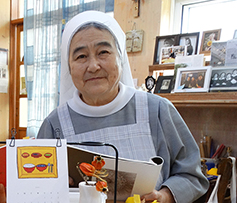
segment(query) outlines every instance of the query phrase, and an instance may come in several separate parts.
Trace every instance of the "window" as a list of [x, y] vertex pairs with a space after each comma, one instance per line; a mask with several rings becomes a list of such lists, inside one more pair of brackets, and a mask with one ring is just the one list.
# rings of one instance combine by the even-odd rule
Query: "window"
[[10, 74], [10, 90], [11, 88], [10, 95], [10, 112], [9, 110], [10, 115], [9, 126], [10, 130], [15, 127], [17, 131], [17, 138], [21, 138], [26, 135], [27, 117], [27, 97], [25, 83], [24, 65], [23, 56], [23, 19], [18, 19], [11, 21], [11, 48], [10, 57], [11, 57], [9, 70]]
[[10, 50], [10, 63], [9, 67], [10, 83], [10, 88], [9, 97], [10, 95], [9, 104], [9, 132], [12, 128], [16, 128], [17, 133], [16, 138], [21, 138], [26, 136], [27, 116], [27, 96], [25, 83], [24, 64], [24, 57], [23, 34], [23, 22], [24, 4], [24, 0], [12, 0], [11, 5], [11, 27]]
[[218, 29], [222, 28], [221, 34], [221, 38], [220, 40], [224, 41], [229, 40], [233, 38], [234, 32], [237, 28], [237, 24], [233, 21], [237, 18], [237, 11], [236, 13], [237, 4], [237, 0], [215, 0], [205, 1], [201, 0], [197, 1], [191, 0], [176, 0], [175, 6], [174, 27], [174, 33], [185, 33], [200, 32], [200, 38], [203, 31]]

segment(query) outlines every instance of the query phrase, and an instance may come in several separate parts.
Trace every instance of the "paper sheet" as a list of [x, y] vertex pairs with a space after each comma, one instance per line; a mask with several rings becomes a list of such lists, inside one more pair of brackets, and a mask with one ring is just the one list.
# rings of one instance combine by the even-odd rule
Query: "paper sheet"
[[[137, 194], [141, 195], [146, 194], [150, 192], [155, 188], [156, 184], [162, 182], [162, 176], [160, 174], [164, 161], [161, 157], [157, 156], [155, 157], [151, 157], [151, 161], [130, 160], [132, 159], [119, 158], [118, 163], [117, 193], [117, 201], [124, 201], [130, 196]], [[68, 154], [69, 172], [69, 176], [73, 178], [73, 179], [76, 184], [74, 188], [69, 188], [72, 193], [78, 192], [78, 182], [83, 181], [76, 168], [77, 163], [85, 162], [90, 164], [96, 155], [101, 155], [105, 161], [105, 165], [103, 168], [107, 170], [108, 176], [104, 177], [108, 184], [108, 188], [109, 190], [107, 194], [108, 196], [107, 200], [114, 200], [114, 191], [115, 169], [115, 157], [96, 153], [91, 151], [79, 148], [75, 146], [68, 145]], [[74, 195], [77, 197], [77, 194]]]
[[0, 93], [7, 93], [8, 85], [8, 51], [9, 50], [5, 49], [0, 48]]
[[[155, 188], [156, 184], [163, 178], [159, 176], [162, 168], [164, 160], [158, 156], [157, 157], [153, 157], [151, 162], [139, 161], [119, 158], [118, 169], [117, 196], [117, 200], [121, 201], [125, 201], [129, 196], [133, 196], [134, 194], [138, 194], [141, 196], [148, 193], [152, 192]], [[109, 189], [108, 196], [108, 200], [113, 199], [114, 195], [114, 178], [115, 160], [110, 158], [103, 157], [106, 163], [104, 167], [108, 172], [109, 175], [105, 178], [108, 183]], [[158, 160], [156, 163], [152, 160]]]
[[68, 171], [67, 156], [66, 140], [61, 140], [62, 146], [56, 146], [57, 140], [54, 139], [50, 140], [41, 140], [37, 139], [31, 140], [24, 140], [13, 140], [14, 146], [10, 146], [11, 140], [7, 140], [7, 202], [22, 203], [32, 203], [30, 202], [39, 203], [45, 202], [60, 203], [69, 203]]

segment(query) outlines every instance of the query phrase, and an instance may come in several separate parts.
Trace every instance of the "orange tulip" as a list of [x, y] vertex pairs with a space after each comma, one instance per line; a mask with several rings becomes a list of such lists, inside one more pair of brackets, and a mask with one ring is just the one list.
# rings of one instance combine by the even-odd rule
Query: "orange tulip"
[[81, 163], [79, 166], [80, 170], [86, 175], [89, 176], [93, 176], [95, 172], [95, 167], [90, 164], [86, 163]]
[[108, 191], [107, 182], [103, 181], [97, 181], [96, 186], [96, 190], [100, 192], [107, 192]]
[[92, 165], [94, 166], [96, 170], [101, 170], [104, 165], [105, 165], [105, 163], [104, 159], [100, 156], [96, 156], [94, 159], [94, 161], [92, 161]]

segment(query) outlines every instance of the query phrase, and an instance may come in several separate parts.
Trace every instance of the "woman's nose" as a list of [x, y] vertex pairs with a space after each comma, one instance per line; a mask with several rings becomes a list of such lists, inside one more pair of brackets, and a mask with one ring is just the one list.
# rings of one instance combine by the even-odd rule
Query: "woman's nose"
[[95, 58], [97, 57], [91, 56], [89, 59], [89, 61], [87, 71], [91, 72], [95, 72], [100, 69], [99, 63], [97, 59]]

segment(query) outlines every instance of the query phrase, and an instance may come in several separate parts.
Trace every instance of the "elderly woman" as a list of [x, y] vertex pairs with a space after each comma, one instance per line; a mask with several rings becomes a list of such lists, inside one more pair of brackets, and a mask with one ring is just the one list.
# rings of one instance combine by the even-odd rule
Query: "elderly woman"
[[[189, 130], [172, 103], [165, 99], [153, 94], [135, 90], [133, 87], [133, 83], [125, 47], [125, 35], [115, 19], [101, 12], [93, 11], [87, 11], [76, 16], [68, 22], [63, 33], [62, 40], [62, 49], [61, 62], [62, 68], [61, 79], [60, 106], [51, 113], [44, 121], [38, 134], [38, 138], [56, 138], [55, 129], [61, 128], [61, 137], [66, 139], [70, 142], [95, 141], [111, 143], [115, 145], [118, 149], [120, 157], [147, 161], [153, 156], [159, 155], [164, 158], [164, 163], [161, 174], [161, 177], [157, 183], [156, 189], [149, 194], [144, 194], [143, 198], [147, 201], [157, 200], [161, 203], [169, 203], [173, 202], [188, 203], [193, 201], [205, 193], [208, 187], [208, 181], [201, 172], [199, 150]], [[114, 155], [114, 152], [105, 147], [86, 148], [103, 154]]]

